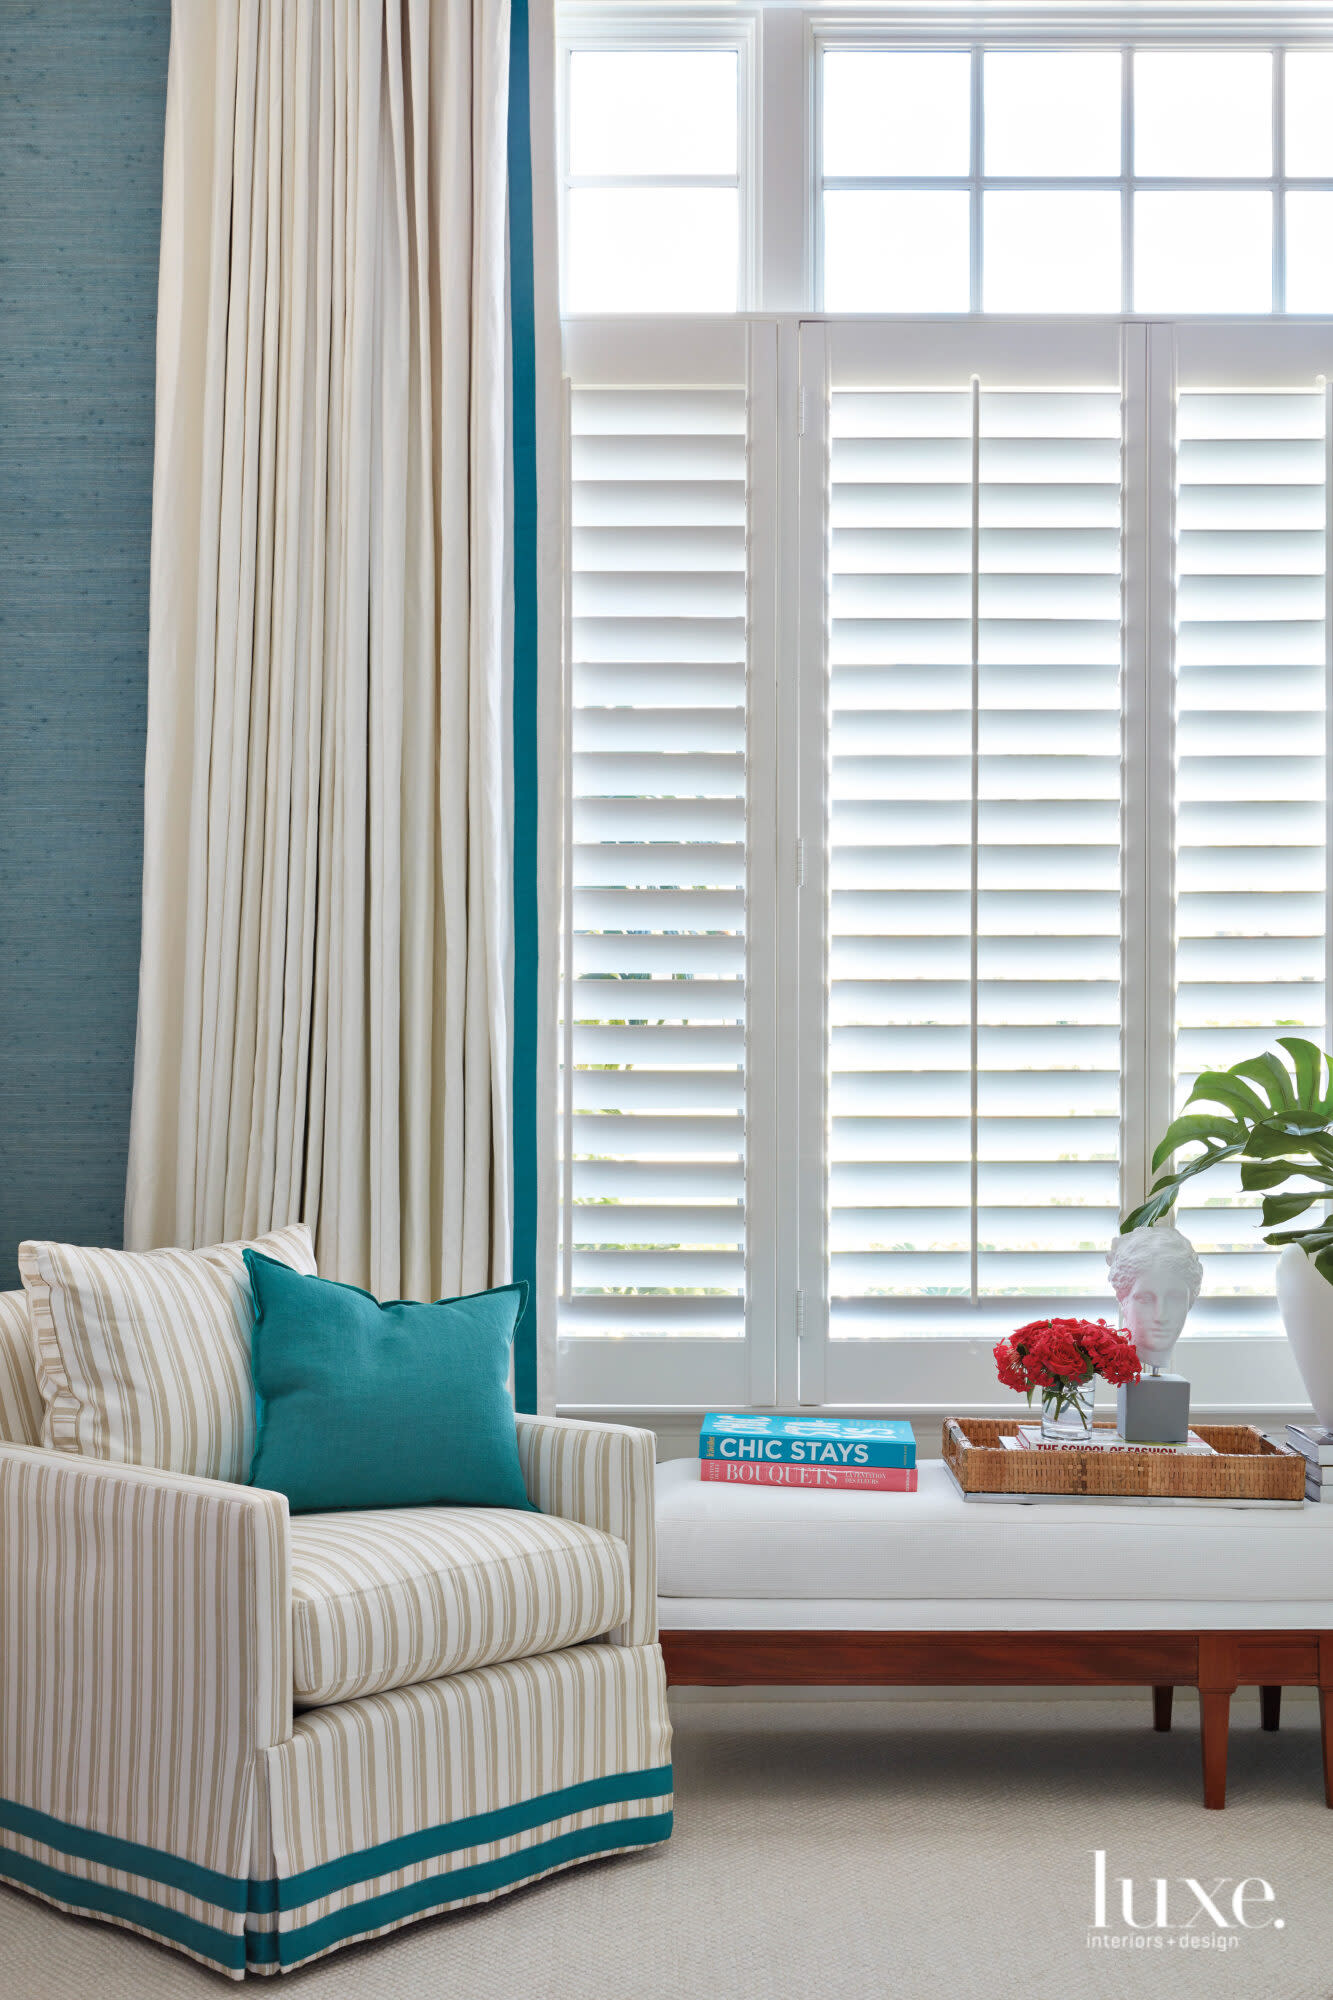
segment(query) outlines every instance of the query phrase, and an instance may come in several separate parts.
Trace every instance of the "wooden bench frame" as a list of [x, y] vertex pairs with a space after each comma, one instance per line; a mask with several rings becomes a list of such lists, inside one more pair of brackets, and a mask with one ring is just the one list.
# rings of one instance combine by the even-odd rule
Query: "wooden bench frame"
[[1262, 1728], [1277, 1729], [1283, 1686], [1311, 1686], [1319, 1688], [1325, 1802], [1333, 1808], [1333, 1630], [1007, 1632], [717, 1629], [665, 1629], [660, 1633], [669, 1684], [703, 1686], [865, 1685], [903, 1686], [1072, 1685], [1152, 1686], [1156, 1729], [1170, 1729], [1174, 1687], [1195, 1686], [1200, 1698], [1204, 1805], [1212, 1810], [1225, 1807], [1230, 1697], [1241, 1684], [1260, 1687]]

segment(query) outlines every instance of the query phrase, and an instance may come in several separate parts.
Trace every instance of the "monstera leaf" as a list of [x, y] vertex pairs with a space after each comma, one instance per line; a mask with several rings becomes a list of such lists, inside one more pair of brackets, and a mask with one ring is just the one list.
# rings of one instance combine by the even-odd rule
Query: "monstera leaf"
[[[1242, 1189], [1264, 1193], [1263, 1222], [1269, 1245], [1300, 1244], [1324, 1277], [1333, 1283], [1333, 1221], [1324, 1208], [1333, 1198], [1333, 1059], [1304, 1039], [1283, 1036], [1277, 1040], [1287, 1060], [1270, 1050], [1223, 1071], [1201, 1073], [1182, 1113], [1170, 1126], [1152, 1156], [1154, 1172], [1186, 1146], [1198, 1149], [1157, 1177], [1145, 1201], [1123, 1220], [1120, 1233], [1151, 1225], [1170, 1213], [1185, 1183], [1226, 1159], [1238, 1159]], [[1316, 1207], [1318, 1211], [1303, 1228], [1280, 1228]], [[1289, 1193], [1272, 1192], [1295, 1179], [1306, 1185]]]

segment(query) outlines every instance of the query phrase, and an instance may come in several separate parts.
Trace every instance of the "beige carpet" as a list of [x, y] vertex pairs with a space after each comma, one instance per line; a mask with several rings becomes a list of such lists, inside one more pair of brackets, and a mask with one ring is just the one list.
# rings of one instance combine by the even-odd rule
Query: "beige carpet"
[[[665, 1849], [578, 1869], [474, 1911], [424, 1921], [384, 1941], [348, 1949], [282, 1980], [237, 1986], [133, 1935], [63, 1915], [17, 1893], [0, 1891], [0, 1995], [9, 2000], [218, 2000], [229, 1991], [304, 2000], [829, 2000], [1082, 2000], [1082, 1996], [1243, 1996], [1255, 2000], [1329, 2000], [1333, 1993], [1333, 1816], [1321, 1804], [1314, 1704], [1292, 1702], [1280, 1737], [1261, 1736], [1254, 1693], [1238, 1697], [1232, 1736], [1232, 1800], [1225, 1814], [1206, 1814], [1198, 1801], [1198, 1741], [1193, 1697], [1177, 1696], [1177, 1729], [1166, 1739], [1150, 1731], [1148, 1695], [1124, 1702], [681, 1703], [676, 1741], [677, 1835]], [[1152, 1918], [1152, 1877], [1193, 1877], [1210, 1893], [1216, 1878], [1266, 1877], [1277, 1900], [1248, 1910], [1282, 1920], [1261, 1930], [1218, 1932], [1191, 1893], [1172, 1880], [1168, 1917], [1198, 1916], [1187, 1936], [1235, 1939], [1231, 1950], [1130, 1946], [1116, 1907], [1111, 1912], [1115, 1949], [1088, 1949], [1094, 1848], [1108, 1850], [1110, 1876], [1137, 1878], [1140, 1920]]]

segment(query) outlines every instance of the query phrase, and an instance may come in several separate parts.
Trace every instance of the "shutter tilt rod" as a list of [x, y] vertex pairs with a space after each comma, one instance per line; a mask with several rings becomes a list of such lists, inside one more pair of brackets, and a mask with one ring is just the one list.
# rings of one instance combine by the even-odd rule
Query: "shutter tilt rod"
[[971, 727], [970, 824], [970, 1293], [972, 1305], [979, 1303], [979, 1178], [978, 1155], [979, 1129], [979, 956], [978, 952], [979, 880], [980, 563], [979, 558], [980, 506], [980, 378], [974, 374], [971, 379]]

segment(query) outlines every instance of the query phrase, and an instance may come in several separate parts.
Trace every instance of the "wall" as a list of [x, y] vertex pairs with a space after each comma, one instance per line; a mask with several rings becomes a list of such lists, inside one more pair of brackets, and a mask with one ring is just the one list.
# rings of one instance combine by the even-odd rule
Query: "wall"
[[170, 0], [0, 0], [0, 755], [0, 1287], [16, 1284], [15, 1246], [25, 1235], [120, 1243], [137, 986], [157, 258]]

